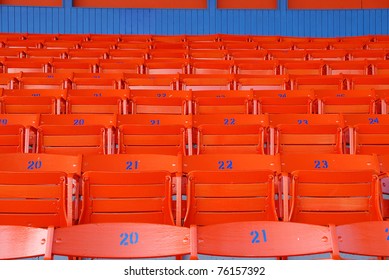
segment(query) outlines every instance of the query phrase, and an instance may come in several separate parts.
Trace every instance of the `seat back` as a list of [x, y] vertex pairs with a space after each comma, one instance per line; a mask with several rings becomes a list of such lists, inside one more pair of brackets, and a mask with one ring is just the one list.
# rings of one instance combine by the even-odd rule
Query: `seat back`
[[[80, 223], [146, 222], [147, 223], [174, 224], [172, 209], [172, 191], [173, 175], [177, 173], [180, 177], [181, 167], [178, 156], [134, 154], [132, 155], [88, 155], [84, 157], [83, 164], [83, 195], [84, 199], [82, 209], [80, 216]], [[175, 184], [177, 189], [181, 188], [179, 179]], [[180, 203], [179, 199], [176, 200]]]
[[185, 218], [184, 225], [204, 225], [220, 223], [243, 221], [268, 220], [278, 220], [275, 205], [275, 186], [276, 182], [275, 173], [280, 170], [279, 161], [279, 156], [255, 155], [219, 154], [217, 155], [200, 155], [184, 157], [183, 162], [183, 170], [187, 175], [188, 180], [187, 195], [187, 199], [188, 209]]
[[377, 157], [369, 155], [338, 155], [324, 154], [320, 155], [308, 154], [303, 154], [298, 160], [291, 155], [283, 155], [281, 159], [283, 171], [289, 173], [291, 177], [291, 184], [289, 193], [291, 200], [288, 206], [284, 203], [285, 207], [289, 207], [289, 221], [323, 225], [334, 224], [342, 224], [365, 221], [378, 220], [382, 220], [381, 205], [381, 193], [378, 176], [379, 172], [379, 166]]
[[78, 156], [67, 156], [39, 154], [0, 154], [0, 194], [2, 201], [0, 208], [0, 224], [5, 225], [20, 225], [38, 227], [46, 227], [50, 226], [61, 227], [72, 225], [73, 211], [77, 205], [73, 201], [73, 194], [78, 192], [77, 176], [81, 175], [81, 158]]

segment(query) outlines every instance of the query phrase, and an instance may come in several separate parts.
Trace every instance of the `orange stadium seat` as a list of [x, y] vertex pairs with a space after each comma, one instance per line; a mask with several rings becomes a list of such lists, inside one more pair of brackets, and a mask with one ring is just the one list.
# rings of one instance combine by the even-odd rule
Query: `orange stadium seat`
[[276, 76], [256, 75], [237, 75], [236, 80], [237, 78], [237, 89], [240, 90], [285, 90], [289, 88], [289, 77], [281, 75]]
[[107, 114], [69, 114], [65, 115], [41, 115], [40, 122], [37, 133], [38, 142], [37, 151], [41, 153], [62, 154], [111, 154], [114, 150], [114, 127], [116, 123], [116, 116]]
[[[85, 156], [83, 162], [83, 200], [80, 218], [80, 224], [93, 223], [138, 222], [148, 223], [167, 224], [174, 225], [175, 223], [172, 211], [172, 191], [174, 182], [176, 189], [181, 189], [181, 179], [174, 180], [173, 176], [181, 177], [181, 167], [177, 156], [161, 155], [156, 155], [134, 154], [132, 155], [105, 155]], [[180, 198], [177, 197], [178, 209], [180, 206]]]
[[39, 115], [35, 114], [0, 114], [0, 153], [12, 153], [19, 152], [24, 153], [35, 152], [36, 144], [36, 128], [39, 123]]
[[0, 210], [0, 225], [18, 225], [38, 227], [64, 227], [72, 225], [74, 217], [73, 212], [77, 206], [73, 199], [79, 188], [77, 179], [81, 173], [81, 156], [67, 156], [36, 154], [0, 154], [1, 161], [0, 166], [0, 195], [2, 199]]
[[197, 75], [193, 74], [191, 75], [180, 75], [180, 82], [182, 90], [190, 90], [194, 91], [205, 90], [218, 90], [216, 91], [225, 90], [230, 90], [234, 89], [234, 82], [233, 75], [225, 75], [207, 74], [209, 75], [201, 74]]
[[342, 153], [344, 148], [342, 131], [343, 127], [343, 121], [340, 115], [333, 114], [329, 115], [303, 114], [272, 114], [269, 118], [270, 130], [269, 128], [270, 146], [270, 154], [277, 153], [293, 154], [300, 153], [305, 153], [308, 151], [313, 154], [330, 153]]
[[[314, 154], [310, 153], [301, 155], [297, 161], [295, 155], [281, 155], [281, 161], [282, 171], [290, 174], [290, 189], [284, 186], [284, 208], [289, 210], [284, 215], [285, 221], [325, 225], [332, 224], [338, 225], [343, 224], [367, 221], [378, 221], [382, 220], [381, 204], [381, 192], [379, 182], [379, 165], [377, 156], [367, 155], [352, 155]], [[290, 194], [290, 204], [287, 199], [285, 193]]]
[[188, 208], [183, 225], [205, 225], [230, 222], [267, 220], [274, 221], [278, 220], [275, 204], [275, 187], [277, 183], [277, 176], [274, 175], [280, 170], [279, 161], [279, 156], [257, 155], [220, 154], [216, 155], [200, 155], [183, 158], [183, 172], [187, 174], [188, 181], [187, 192], [187, 198]]
[[152, 59], [145, 61], [144, 68], [145, 74], [149, 74], [153, 75], [158, 74], [185, 74], [188, 72], [189, 62], [188, 60], [183, 58], [180, 59], [174, 58], [170, 59]]
[[254, 106], [258, 108], [254, 108], [254, 112], [258, 112], [258, 114], [290, 114], [294, 113], [299, 114], [309, 114], [314, 112], [313, 102], [315, 98], [314, 96], [314, 92], [309, 90], [261, 90], [257, 91], [253, 91]]
[[375, 114], [377, 110], [376, 111], [376, 106], [377, 98], [375, 92], [371, 90], [315, 90], [315, 95], [317, 99], [318, 105], [318, 113], [321, 114], [363, 114]]
[[[180, 258], [184, 255], [188, 255], [191, 250], [190, 232], [189, 228], [167, 225], [140, 223], [115, 223], [105, 224], [101, 223], [95, 224], [86, 224], [65, 228], [56, 229], [53, 236], [52, 257], [56, 255], [81, 258], [104, 259], [128, 259], [172, 257]], [[97, 239], [99, 244], [99, 246], [96, 246]]]
[[338, 255], [346, 259], [352, 256], [357, 256], [359, 255], [372, 257], [380, 259], [383, 258], [388, 259], [389, 255], [389, 221], [372, 221], [368, 222], [364, 222], [342, 225], [337, 226], [335, 229], [338, 240]]
[[239, 61], [235, 61], [236, 68], [236, 72], [237, 74], [246, 75], [276, 75], [280, 74], [280, 69], [278, 61], [268, 60], [270, 61], [265, 61], [241, 60], [237, 60]]
[[[191, 256], [192, 259], [197, 259], [199, 254], [204, 255], [227, 257], [256, 258], [281, 258], [283, 259], [298, 256], [305, 256], [309, 255], [326, 254], [331, 257], [334, 250], [334, 247], [330, 232], [329, 227], [299, 223], [267, 221], [248, 221], [246, 222], [241, 222], [209, 225], [201, 227], [192, 227], [192, 232], [196, 232], [197, 240], [195, 249]], [[202, 260], [202, 256], [198, 257]]]
[[268, 148], [266, 138], [267, 116], [263, 115], [231, 114], [216, 114], [214, 115], [199, 115], [195, 117], [193, 123], [195, 141], [194, 139], [194, 144], [197, 148], [197, 154], [214, 154], [233, 153], [256, 154], [264, 154], [266, 149]]
[[140, 75], [130, 74], [125, 76], [126, 87], [132, 90], [171, 90], [178, 89], [178, 79], [179, 81], [178, 75], [174, 74], [161, 74], [155, 75], [147, 74]]
[[280, 62], [281, 73], [283, 74], [300, 75], [322, 75], [326, 74], [326, 70], [325, 65], [323, 61], [292, 61], [286, 60], [288, 61], [284, 61]]
[[51, 236], [54, 229], [37, 228], [25, 226], [5, 225], [0, 225], [0, 245], [2, 249], [0, 252], [0, 260], [14, 259], [18, 259], [38, 257], [44, 257], [44, 259], [50, 259], [51, 257], [49, 248], [51, 248]]

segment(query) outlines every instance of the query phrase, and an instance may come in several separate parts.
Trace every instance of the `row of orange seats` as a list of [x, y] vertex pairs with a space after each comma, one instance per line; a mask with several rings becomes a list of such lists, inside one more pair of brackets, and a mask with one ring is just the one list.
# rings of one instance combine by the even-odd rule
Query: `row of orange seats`
[[60, 62], [61, 60], [82, 59], [124, 60], [145, 59], [146, 61], [160, 59], [185, 59], [230, 60], [253, 60], [257, 61], [268, 60], [286, 60], [309, 61], [321, 60], [336, 61], [380, 60], [387, 60], [389, 51], [386, 49], [380, 49], [376, 50], [366, 49], [361, 50], [357, 49], [336, 49], [328, 50], [314, 49], [294, 50], [234, 49], [223, 50], [213, 49], [196, 49], [192, 50], [180, 49], [145, 49], [141, 48], [137, 49], [76, 49], [60, 48], [50, 49], [27, 48], [0, 48], [0, 57], [11, 59], [31, 58], [51, 58]]
[[[172, 115], [235, 114], [267, 114], [293, 113], [308, 114], [314, 113], [322, 114], [335, 113], [350, 114], [354, 113], [363, 114], [386, 114], [388, 101], [388, 90], [250, 90], [223, 90], [213, 91], [206, 90], [200, 91], [160, 90], [100, 89], [22, 89], [4, 90], [0, 89], [0, 113], [7, 114], [89, 114], [165, 114]], [[22, 78], [20, 82], [27, 82]], [[25, 85], [21, 87], [30, 87]]]
[[247, 221], [284, 221], [323, 225], [334, 224], [343, 224], [367, 221], [381, 221], [389, 216], [389, 207], [387, 179], [389, 155], [361, 155], [303, 154], [296, 159], [295, 155], [255, 155], [229, 154], [185, 156], [173, 156], [152, 154], [116, 155], [90, 155], [78, 156], [35, 154], [0, 154], [0, 193], [2, 200], [0, 211], [0, 225], [48, 226], [61, 227], [89, 223], [140, 222], [185, 226]]
[[[192, 260], [204, 259], [208, 256], [222, 256], [224, 260], [228, 257], [290, 259], [297, 257], [308, 257], [319, 254], [329, 259], [351, 259], [365, 256], [375, 259], [387, 259], [389, 255], [389, 247], [388, 236], [389, 222], [365, 222], [334, 226], [329, 227], [296, 223], [255, 221], [249, 222], [227, 223], [200, 227], [194, 225], [190, 228], [151, 224], [129, 223], [93, 224], [73, 226], [68, 228], [38, 228], [11, 226], [0, 226], [0, 243], [7, 244], [7, 250], [0, 250], [0, 259], [11, 259], [41, 257], [46, 260], [54, 259], [58, 256], [65, 256], [71, 258], [93, 258], [118, 259], [174, 257], [178, 259], [187, 258]], [[252, 275], [265, 275], [265, 267], [256, 267], [251, 271]], [[135, 274], [136, 269], [128, 267], [127, 274]], [[219, 272], [223, 273], [222, 267]]]
[[0, 152], [72, 154], [115, 154], [153, 153], [175, 155], [179, 153], [187, 155], [200, 154], [240, 153], [251, 154], [275, 154], [279, 153], [300, 154], [309, 151], [313, 154], [327, 153], [342, 154], [389, 154], [389, 142], [387, 136], [389, 132], [388, 115], [353, 114], [349, 115], [327, 114], [328, 115], [298, 114], [246, 115], [227, 114], [188, 116], [177, 116], [154, 114], [145, 115], [77, 114], [58, 115], [2, 114], [0, 118]]
[[66, 88], [79, 89], [93, 89], [97, 90], [108, 89], [130, 89], [134, 90], [138, 89], [147, 90], [191, 90], [195, 91], [202, 90], [285, 90], [289, 89], [310, 90], [369, 90], [373, 89], [380, 90], [385, 90], [389, 89], [388, 75], [347, 75], [343, 74], [335, 75], [271, 75], [225, 74], [138, 74], [122, 72], [118, 73], [75, 73], [71, 72], [63, 73], [0, 73], [0, 88], [9, 89], [62, 89]]
[[141, 37], [128, 40], [116, 37], [97, 40], [76, 37], [63, 40], [54, 38], [18, 39], [9, 38], [5, 37], [0, 34], [0, 47], [5, 48], [25, 47], [42, 48], [87, 48], [91, 49], [102, 48], [113, 49], [117, 48], [121, 49], [128, 48], [142, 48], [189, 49], [221, 49], [225, 48], [258, 49], [286, 49], [284, 50], [300, 49], [384, 49], [388, 47], [389, 39], [380, 37], [380, 39], [367, 37], [363, 38], [350, 37], [351, 39], [347, 40], [337, 41], [332, 38], [324, 38], [314, 41], [303, 38], [298, 38], [287, 40], [278, 38], [264, 37], [244, 38], [237, 36], [232, 36], [228, 39], [222, 39], [215, 37], [201, 37], [189, 39], [181, 37], [169, 36], [162, 38]]
[[342, 74], [351, 75], [384, 75], [389, 73], [389, 60], [384, 60], [333, 61], [329, 60], [302, 61], [288, 60], [266, 60], [254, 61], [249, 58], [244, 60], [190, 59], [152, 59], [148, 60], [140, 59], [59, 59], [48, 58], [46, 59], [36, 58], [10, 58], [0, 59], [0, 73], [18, 74], [25, 73], [67, 73], [69, 76], [71, 72], [80, 73], [113, 73], [152, 74], [216, 74], [267, 75], [338, 75]]

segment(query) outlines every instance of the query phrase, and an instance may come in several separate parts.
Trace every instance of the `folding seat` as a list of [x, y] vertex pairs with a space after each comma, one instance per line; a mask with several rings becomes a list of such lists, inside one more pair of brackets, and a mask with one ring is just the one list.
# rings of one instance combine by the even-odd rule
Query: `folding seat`
[[342, 61], [346, 60], [347, 57], [348, 59], [348, 53], [346, 50], [342, 50], [338, 49], [340, 50], [309, 50], [309, 59], [312, 60], [329, 60]]
[[[181, 180], [174, 177], [181, 177], [182, 168], [179, 162], [179, 157], [170, 155], [140, 154], [134, 154], [132, 155], [89, 155], [84, 157], [83, 164], [83, 183], [82, 187], [83, 201], [80, 219], [80, 224], [94, 223], [121, 223], [126, 222], [143, 223], [166, 224], [175, 225], [172, 210], [172, 196], [173, 182], [179, 191], [181, 188]], [[178, 209], [179, 207], [181, 198], [177, 197]]]
[[111, 114], [115, 113], [120, 114], [127, 114], [128, 106], [129, 90], [123, 89], [108, 89], [110, 90], [105, 89], [101, 90], [97, 89], [70, 89], [67, 93], [67, 106], [66, 111], [67, 113], [86, 114], [92, 113], [107, 114]]
[[357, 40], [353, 41], [355, 40], [352, 41], [345, 42], [343, 41], [339, 42], [335, 42], [331, 43], [329, 48], [331, 49], [340, 50], [349, 50], [356, 49], [363, 50], [367, 42], [363, 40], [359, 41]]
[[389, 52], [384, 50], [351, 50], [349, 53], [349, 59], [352, 60], [356, 61], [363, 60], [361, 61], [368, 60], [382, 60], [386, 59]]
[[207, 60], [195, 59], [191, 59], [189, 62], [189, 73], [194, 74], [232, 74], [235, 72], [234, 67], [234, 62], [230, 60]]
[[88, 59], [54, 59], [51, 63], [51, 71], [54, 73], [69, 73], [73, 72], [82, 73], [95, 73], [99, 70], [97, 70], [99, 61], [97, 58], [90, 58]]
[[128, 43], [135, 42], [148, 42], [152, 41], [152, 36], [150, 35], [131, 34], [127, 34], [125, 35], [121, 35], [121, 42], [130, 42]]
[[215, 42], [219, 41], [219, 35], [211, 34], [207, 34], [203, 35], [186, 35], [185, 37], [185, 41], [189, 43], [196, 42]]
[[[11, 89], [16, 87], [17, 89], [19, 83], [17, 79], [17, 77], [20, 77], [20, 73], [4, 73], [0, 73], [0, 89]], [[1, 68], [1, 61], [0, 63], [0, 70]], [[1, 69], [0, 71], [1, 72]]]
[[122, 89], [124, 85], [123, 78], [123, 73], [83, 73], [74, 73], [71, 83], [71, 89], [93, 89], [97, 90], [110, 89]]
[[372, 65], [372, 74], [377, 75], [388, 75], [389, 73], [389, 64], [387, 60], [377, 60], [375, 61], [371, 61]]
[[8, 58], [4, 60], [3, 65], [4, 69], [3, 73], [9, 73], [30, 72], [36, 72], [45, 73], [50, 72], [50, 59], [46, 58]]
[[28, 48], [0, 48], [0, 57], [9, 58], [21, 58], [25, 57], [25, 53], [27, 49]]
[[294, 45], [294, 49], [297, 50], [327, 50], [329, 47], [330, 42], [328, 41], [310, 41], [308, 42], [295, 42]]
[[269, 55], [269, 59], [276, 60], [290, 60], [303, 61], [307, 60], [308, 54], [305, 50], [270, 50], [268, 51]]
[[21, 73], [20, 78], [18, 78], [18, 83], [13, 85], [13, 89], [38, 90], [48, 89], [53, 90], [60, 90], [68, 88], [70, 84], [70, 80], [73, 78], [73, 73]]
[[142, 51], [146, 50], [151, 49], [151, 44], [148, 42], [144, 41], [140, 41], [126, 42], [125, 41], [117, 43], [117, 49], [120, 50], [124, 51], [125, 50], [142, 50]]
[[65, 48], [61, 49], [41, 49], [27, 48], [24, 53], [25, 57], [28, 58], [54, 58], [63, 59], [68, 57], [68, 49]]
[[337, 254], [344, 259], [350, 258], [357, 256], [366, 256], [373, 257], [376, 259], [388, 259], [389, 255], [389, 246], [388, 237], [389, 221], [370, 221], [368, 222], [363, 222], [336, 226], [334, 230], [336, 235], [338, 238], [338, 250]]
[[148, 53], [149, 58], [152, 59], [183, 59], [187, 58], [188, 54], [188, 51], [185, 49], [151, 49]]
[[[56, 255], [81, 258], [115, 259], [150, 258], [173, 257], [180, 259], [184, 255], [190, 254], [191, 243], [189, 235], [189, 228], [168, 225], [137, 223], [117, 223], [101, 224], [89, 224], [79, 225], [67, 228], [60, 228], [54, 232], [52, 254]], [[124, 272], [131, 274], [130, 267]], [[98, 239], [99, 246], [95, 246]]]
[[98, 66], [97, 68], [99, 73], [116, 73], [120, 74], [124, 72], [128, 73], [137, 74], [141, 74], [143, 70], [143, 66], [144, 60], [143, 58], [139, 58], [135, 59], [107, 59], [99, 60]]
[[372, 74], [372, 70], [370, 65], [365, 61], [325, 61], [326, 65], [328, 66], [327, 71], [327, 75], [339, 75], [343, 74], [362, 75], [368, 75]]
[[187, 47], [188, 47], [189, 50], [198, 50], [207, 51], [218, 50], [222, 50], [223, 48], [223, 44], [220, 42], [190, 42]]
[[313, 106], [315, 97], [314, 96], [314, 92], [309, 90], [261, 90], [257, 91], [253, 91], [254, 108], [254, 112], [258, 114], [309, 114], [315, 111]]
[[258, 45], [259, 49], [272, 50], [284, 50], [284, 51], [293, 49], [293, 43], [289, 42], [258, 42]]
[[296, 43], [308, 43], [310, 42], [310, 38], [306, 37], [302, 37], [286, 36], [281, 36], [279, 41], [282, 42], [290, 42], [295, 44]]
[[319, 76], [314, 76], [310, 75], [306, 76], [296, 75], [291, 77], [291, 89], [296, 90], [294, 89], [303, 90], [345, 90], [349, 88], [348, 82], [343, 75], [337, 75], [325, 76], [327, 75]]
[[114, 125], [117, 123], [114, 115], [106, 114], [68, 114], [66, 115], [41, 115], [40, 122], [37, 133], [38, 144], [37, 149], [37, 153], [64, 154], [109, 154], [113, 153], [115, 145]]
[[368, 76], [352, 77], [350, 84], [350, 89], [359, 90], [372, 90], [370, 89], [379, 90], [388, 90], [389, 88], [389, 78], [388, 80], [389, 75], [382, 75], [378, 76], [374, 75], [370, 75]]
[[239, 43], [242, 42], [249, 42], [251, 41], [249, 36], [245, 35], [227, 34], [219, 34], [217, 35], [218, 41], [225, 42]]
[[43, 46], [42, 41], [40, 40], [8, 40], [5, 42], [7, 48], [16, 48], [25, 47], [38, 48], [42, 48]]
[[194, 50], [189, 50], [188, 53], [188, 58], [193, 59], [212, 60], [224, 60], [228, 59], [228, 51], [226, 50], [215, 49], [205, 50], [200, 49], [196, 49]]
[[178, 89], [178, 84], [179, 78], [178, 74], [160, 74], [156, 75], [146, 74], [140, 74], [136, 75], [134, 74], [125, 75], [125, 80], [126, 88], [129, 88], [131, 90], [171, 90]]
[[[274, 258], [281, 259], [304, 256], [308, 259], [311, 259], [313, 255], [329, 255], [331, 258], [334, 250], [334, 243], [338, 240], [332, 240], [331, 234], [329, 228], [324, 226], [287, 222], [263, 221], [249, 221], [242, 222], [208, 225], [200, 227], [192, 226], [192, 235], [196, 234], [197, 243], [191, 255], [191, 259], [198, 259], [198, 254], [205, 255], [228, 257], [257, 258]], [[246, 241], [237, 243], [235, 240]], [[259, 269], [258, 273], [262, 273]]]
[[37, 228], [25, 226], [0, 225], [0, 245], [2, 249], [0, 252], [0, 260], [15, 259], [20, 259], [38, 257], [44, 257], [44, 259], [50, 259], [51, 257], [48, 250], [51, 246], [50, 241], [50, 234], [53, 230], [52, 228], [48, 229], [44, 228]]
[[263, 115], [235, 114], [215, 114], [213, 115], [198, 115], [193, 119], [194, 137], [194, 144], [197, 154], [221, 154], [225, 153], [258, 154], [264, 154], [268, 147], [266, 139], [267, 116]]
[[374, 117], [371, 121], [372, 124], [359, 124], [355, 125], [353, 129], [354, 135], [351, 136], [354, 144], [353, 147], [350, 147], [351, 153], [360, 154], [384, 154], [389, 153], [389, 140], [388, 136], [389, 130], [389, 125], [385, 120], [385, 124], [375, 123], [380, 120]]
[[112, 59], [126, 60], [127, 59], [143, 59], [148, 57], [148, 51], [147, 49], [131, 50], [126, 50], [117, 49], [113, 50], [109, 50], [109, 58]]
[[170, 50], [171, 49], [180, 49], [185, 50], [187, 49], [187, 45], [186, 42], [179, 41], [181, 42], [153, 42], [150, 44], [150, 48], [153, 49], [165, 50], [166, 49]]
[[121, 35], [115, 34], [116, 35], [110, 34], [91, 34], [89, 37], [89, 42], [107, 42], [107, 41], [111, 43], [112, 42], [116, 43], [121, 41]]
[[[325, 225], [332, 224], [336, 225], [361, 222], [366, 221], [382, 221], [381, 204], [381, 195], [379, 177], [379, 164], [376, 156], [368, 155], [344, 155], [322, 154], [321, 155], [309, 153], [310, 154], [302, 154], [297, 160], [295, 155], [281, 155], [281, 161], [282, 171], [290, 174], [290, 184], [289, 191], [284, 187], [284, 209], [287, 210], [283, 217], [285, 221]], [[290, 202], [287, 200], [290, 195]]]
[[119, 117], [118, 130], [118, 153], [125, 154], [163, 154], [167, 155], [188, 154], [192, 154], [192, 140], [191, 123], [186, 116], [175, 115], [174, 118], [170, 115], [156, 114], [152, 114], [148, 115], [143, 115], [137, 118], [144, 121], [135, 122], [133, 115], [124, 115]]
[[232, 90], [214, 91], [194, 91], [192, 95], [193, 101], [193, 113], [196, 114], [251, 114], [253, 113], [253, 95], [251, 91], [236, 91]]
[[242, 60], [249, 60], [254, 61], [263, 60], [267, 59], [268, 53], [266, 50], [228, 50], [228, 57], [233, 60], [235, 61]]
[[224, 49], [231, 51], [234, 50], [256, 50], [258, 49], [258, 45], [256, 42], [240, 41], [223, 41], [223, 45]]
[[270, 116], [269, 120], [270, 154], [278, 153], [291, 154], [298, 154], [305, 153], [308, 151], [313, 154], [318, 154], [329, 153], [334, 154], [343, 152], [343, 139], [342, 134], [343, 122], [341, 116], [334, 114], [323, 115], [307, 114], [275, 114]]
[[69, 49], [68, 54], [68, 58], [72, 60], [76, 60], [83, 59], [81, 60], [88, 59], [92, 59], [90, 60], [97, 59], [104, 59], [108, 57], [108, 51], [104, 49], [105, 50], [99, 50], [79, 49]]
[[381, 41], [377, 42], [370, 42], [366, 44], [366, 49], [373, 50], [388, 50], [389, 46], [389, 41]]
[[36, 128], [39, 124], [39, 115], [35, 114], [0, 114], [0, 153], [13, 153], [17, 152], [24, 153], [35, 152], [36, 144]]
[[197, 74], [199, 75], [193, 74], [187, 75], [180, 75], [180, 82], [182, 90], [190, 90], [194, 91], [205, 90], [230, 90], [234, 89], [234, 76], [227, 74]]
[[171, 58], [173, 59], [150, 59], [145, 61], [144, 66], [144, 73], [153, 75], [158, 74], [185, 74], [188, 72], [189, 62], [187, 59], [180, 58], [182, 59]]
[[91, 50], [93, 54], [95, 50], [96, 51], [103, 51], [105, 52], [110, 49], [115, 49], [116, 47], [117, 40], [108, 39], [106, 40], [101, 40], [95, 41], [93, 40], [89, 41], [85, 41], [80, 44], [81, 49], [84, 50]]
[[318, 113], [321, 114], [326, 114], [330, 113], [337, 114], [376, 114], [376, 106], [377, 98], [375, 92], [371, 90], [316, 90], [315, 95], [317, 99]]
[[1, 112], [5, 114], [59, 114], [63, 113], [64, 105], [64, 101], [66, 98], [66, 90], [39, 89], [21, 89], [19, 90], [5, 90], [3, 94], [1, 108]]
[[275, 188], [278, 178], [276, 175], [280, 168], [278, 156], [260, 155], [253, 154], [249, 155], [231, 154], [222, 153], [215, 155], [200, 155], [184, 157], [183, 162], [183, 172], [186, 174], [188, 182], [187, 189], [187, 197], [188, 209], [184, 221], [184, 226], [195, 225], [201, 226], [206, 225], [243, 221], [278, 221], [275, 205]]
[[326, 69], [325, 65], [323, 61], [281, 61], [280, 64], [280, 70], [282, 74], [301, 75], [325, 75], [326, 73]]
[[280, 74], [280, 67], [278, 61], [270, 60], [259, 61], [247, 60], [239, 60], [234, 62], [236, 68], [236, 72], [237, 74], [246, 75], [276, 75]]
[[280, 37], [278, 36], [252, 36], [250, 37], [251, 41], [259, 43], [276, 43], [280, 41]]
[[285, 90], [289, 88], [289, 77], [282, 75], [273, 76], [263, 75], [236, 75], [237, 83], [237, 89], [240, 90]]
[[48, 41], [44, 42], [44, 49], [50, 50], [51, 49], [76, 49], [80, 48], [80, 45], [81, 41], [79, 40], [55, 40], [53, 41]]
[[64, 227], [72, 225], [74, 216], [73, 211], [77, 207], [73, 199], [79, 188], [78, 182], [81, 172], [81, 156], [70, 156], [35, 154], [11, 154], [0, 154], [0, 195], [2, 199], [0, 210], [0, 225], [18, 225], [34, 227]]
[[133, 114], [160, 114], [181, 115], [185, 115], [189, 113], [191, 100], [188, 98], [189, 96], [182, 95], [182, 96], [163, 98], [155, 97], [139, 96], [135, 96], [131, 97], [130, 107], [128, 111]]

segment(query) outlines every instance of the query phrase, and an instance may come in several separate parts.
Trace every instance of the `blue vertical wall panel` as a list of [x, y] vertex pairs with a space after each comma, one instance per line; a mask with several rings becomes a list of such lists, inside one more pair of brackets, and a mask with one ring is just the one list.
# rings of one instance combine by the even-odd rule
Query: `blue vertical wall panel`
[[303, 36], [322, 37], [347, 36], [370, 34], [387, 34], [389, 30], [388, 9], [380, 9], [326, 10], [287, 10], [287, 0], [278, 0], [278, 10], [241, 10], [217, 9], [216, 0], [208, 0], [208, 9], [121, 9], [81, 8], [72, 7], [71, 0], [63, 0], [64, 7], [25, 7], [0, 5], [0, 32], [39, 33], [88, 33], [127, 34], [212, 34], [219, 33], [265, 35]]

